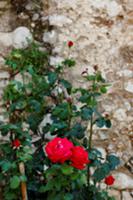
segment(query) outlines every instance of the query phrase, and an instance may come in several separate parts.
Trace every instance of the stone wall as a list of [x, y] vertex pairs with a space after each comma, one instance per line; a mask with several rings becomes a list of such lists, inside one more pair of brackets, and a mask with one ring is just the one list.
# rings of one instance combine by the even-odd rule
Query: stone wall
[[[115, 195], [117, 200], [131, 200], [133, 197], [133, 117], [133, 36], [133, 0], [47, 0], [30, 1], [25, 0], [4, 0], [0, 2], [0, 56], [0, 100], [3, 90], [3, 89], [8, 82], [9, 75], [8, 70], [4, 64], [4, 57], [10, 50], [12, 46], [19, 47], [27, 45], [25, 39], [27, 37], [31, 38], [31, 33], [34, 33], [35, 38], [41, 42], [43, 42], [44, 47], [52, 47], [52, 53], [50, 61], [53, 65], [62, 61], [64, 57], [70, 56], [76, 59], [77, 63], [76, 67], [69, 72], [68, 73], [73, 85], [79, 85], [86, 87], [81, 77], [81, 74], [84, 69], [88, 68], [89, 73], [93, 73], [93, 66], [97, 65], [102, 72], [104, 76], [109, 82], [111, 86], [108, 93], [104, 95], [101, 104], [101, 108], [103, 112], [109, 113], [113, 125], [110, 130], [102, 129], [97, 129], [94, 138], [94, 143], [104, 155], [102, 156], [106, 156], [106, 153], [116, 153], [121, 159], [121, 165], [118, 170], [114, 175], [116, 178], [116, 182], [114, 188], [111, 192]], [[66, 42], [70, 40], [74, 41], [74, 46], [69, 53]], [[2, 102], [0, 101], [0, 120], [3, 120], [2, 111], [3, 113]]]
[[[63, 57], [68, 55], [76, 59], [77, 63], [76, 67], [69, 74], [74, 85], [80, 85], [85, 86], [81, 77], [82, 71], [88, 68], [89, 73], [93, 73], [93, 66], [97, 65], [102, 72], [103, 76], [108, 80], [111, 85], [108, 93], [103, 98], [101, 104], [102, 111], [108, 113], [111, 117], [113, 126], [110, 130], [102, 129], [97, 129], [94, 138], [94, 143], [106, 156], [106, 153], [116, 153], [121, 159], [121, 165], [117, 173], [114, 174], [117, 180], [114, 186], [117, 190], [112, 191], [117, 199], [129, 200], [133, 198], [133, 121], [133, 33], [133, 0], [70, 0], [72, 1], [64, 0], [49, 0], [49, 11], [48, 15], [49, 23], [53, 30], [45, 33], [44, 34], [43, 40], [50, 43], [53, 47], [53, 50], [51, 58], [51, 64], [55, 64], [62, 61]], [[74, 41], [74, 46], [69, 53], [66, 42], [70, 40]], [[124, 191], [121, 193], [118, 191]]]

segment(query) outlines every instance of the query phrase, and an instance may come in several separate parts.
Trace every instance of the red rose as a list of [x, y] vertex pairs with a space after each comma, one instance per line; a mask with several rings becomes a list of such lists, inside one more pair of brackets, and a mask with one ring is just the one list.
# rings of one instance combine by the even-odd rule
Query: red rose
[[19, 139], [15, 139], [12, 143], [13, 148], [19, 148], [21, 145], [21, 143]]
[[104, 182], [108, 185], [113, 185], [113, 184], [115, 180], [115, 178], [114, 177], [110, 175], [111, 176], [106, 177]]
[[73, 143], [66, 138], [63, 138], [57, 137], [55, 138], [49, 142], [47, 144], [45, 148], [45, 150], [49, 159], [54, 163], [59, 162], [59, 163], [63, 163], [67, 160], [69, 160], [72, 154]]
[[86, 167], [86, 163], [87, 165], [90, 161], [88, 158], [88, 152], [86, 151], [85, 150], [83, 147], [79, 146], [75, 146], [72, 151], [72, 155], [70, 159], [72, 163], [71, 165], [76, 168], [81, 170], [85, 168]]
[[68, 47], [71, 48], [74, 44], [72, 41], [68, 41]]

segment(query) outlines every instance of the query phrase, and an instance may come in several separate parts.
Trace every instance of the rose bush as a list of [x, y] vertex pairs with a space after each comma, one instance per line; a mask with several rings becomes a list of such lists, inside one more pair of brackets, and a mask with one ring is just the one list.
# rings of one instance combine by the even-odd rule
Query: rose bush
[[[4, 200], [20, 200], [24, 199], [35, 200], [41, 200], [43, 199], [50, 200], [115, 200], [109, 195], [107, 191], [100, 189], [99, 184], [104, 181], [108, 185], [112, 185], [114, 181], [113, 177], [108, 175], [119, 165], [119, 159], [114, 155], [110, 154], [103, 160], [101, 152], [94, 147], [93, 142], [94, 126], [110, 128], [111, 124], [109, 116], [105, 115], [106, 109], [103, 113], [99, 112], [99, 101], [102, 95], [106, 93], [109, 85], [107, 81], [103, 78], [101, 73], [96, 65], [94, 67], [94, 74], [89, 74], [87, 69], [83, 70], [82, 77], [88, 86], [87, 88], [78, 87], [74, 88], [70, 82], [66, 78], [64, 71], [73, 67], [77, 64], [70, 56], [63, 61], [60, 65], [52, 66], [49, 63], [49, 54], [45, 52], [37, 44], [33, 43], [25, 49], [13, 49], [6, 59], [6, 64], [9, 69], [9, 83], [4, 91], [3, 98], [5, 110], [5, 115], [9, 119], [5, 121], [0, 121], [0, 135], [9, 138], [0, 144], [0, 181], [3, 186], [3, 196]], [[71, 40], [66, 43], [70, 51], [74, 44]], [[20, 81], [15, 77], [21, 76]]]

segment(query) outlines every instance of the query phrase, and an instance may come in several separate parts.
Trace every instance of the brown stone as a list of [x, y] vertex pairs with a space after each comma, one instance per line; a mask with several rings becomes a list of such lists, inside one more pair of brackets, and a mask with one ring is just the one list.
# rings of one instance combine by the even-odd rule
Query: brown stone
[[120, 49], [120, 54], [126, 63], [133, 63], [133, 46], [129, 46], [125, 45], [126, 46], [122, 46]]

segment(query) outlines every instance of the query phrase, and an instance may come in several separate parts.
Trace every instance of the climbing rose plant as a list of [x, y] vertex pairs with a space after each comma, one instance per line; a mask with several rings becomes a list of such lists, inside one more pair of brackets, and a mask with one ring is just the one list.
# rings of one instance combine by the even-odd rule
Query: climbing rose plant
[[[113, 185], [115, 180], [111, 173], [119, 164], [119, 159], [113, 154], [108, 154], [104, 160], [101, 153], [96, 148], [92, 142], [94, 131], [94, 125], [100, 128], [104, 127], [111, 128], [111, 122], [108, 115], [105, 115], [99, 111], [99, 100], [102, 94], [106, 94], [109, 84], [103, 77], [97, 66], [94, 66], [94, 74], [89, 74], [86, 68], [81, 75], [86, 83], [86, 89], [81, 87], [73, 87], [69, 80], [66, 79], [65, 70], [76, 66], [76, 61], [69, 57], [65, 59], [61, 64], [54, 66], [49, 65], [49, 54], [45, 52], [36, 44], [32, 42], [27, 49], [13, 49], [4, 61], [10, 74], [9, 83], [4, 90], [3, 99], [5, 111], [4, 115], [7, 120], [0, 122], [0, 133], [3, 139], [0, 145], [0, 182], [3, 189], [3, 196], [4, 200], [18, 200], [22, 199], [37, 200], [45, 199], [50, 200], [112, 200], [116, 199], [110, 196], [107, 190], [100, 189], [101, 182], [109, 186]], [[67, 41], [68, 50], [71, 51], [75, 44], [71, 41]]]

